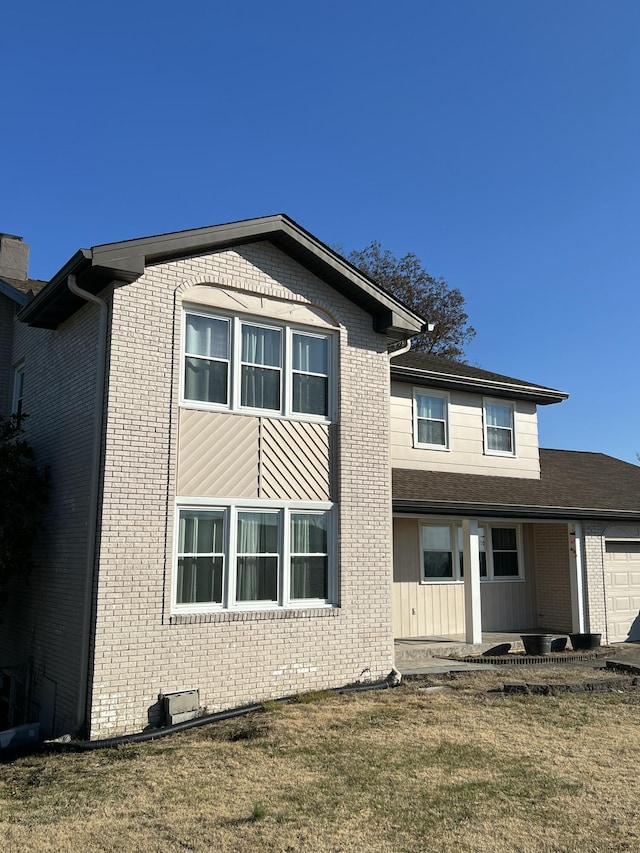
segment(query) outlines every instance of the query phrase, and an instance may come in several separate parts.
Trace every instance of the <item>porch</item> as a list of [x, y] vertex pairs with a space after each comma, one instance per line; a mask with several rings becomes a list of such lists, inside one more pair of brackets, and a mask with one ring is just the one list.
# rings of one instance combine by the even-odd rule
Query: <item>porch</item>
[[[431, 636], [408, 638], [398, 638], [394, 639], [395, 667], [403, 675], [443, 671], [462, 671], [487, 668], [492, 668], [490, 656], [487, 656], [487, 665], [462, 662], [453, 662], [449, 659], [454, 656], [464, 657], [483, 654], [488, 651], [492, 650], [500, 654], [524, 650], [521, 634], [541, 633], [541, 629], [524, 629], [517, 632], [482, 632], [480, 643], [468, 643], [464, 634], [452, 634], [445, 636]], [[552, 633], [553, 639], [566, 639], [567, 634]]]

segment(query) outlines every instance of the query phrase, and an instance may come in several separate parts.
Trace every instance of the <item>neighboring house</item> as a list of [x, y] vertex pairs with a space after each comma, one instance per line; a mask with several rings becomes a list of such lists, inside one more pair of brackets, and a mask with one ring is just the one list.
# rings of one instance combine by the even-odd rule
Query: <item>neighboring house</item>
[[482, 632], [541, 630], [560, 632], [600, 632], [608, 643], [640, 638], [640, 468], [598, 453], [538, 449], [537, 406], [560, 402], [568, 396], [562, 392], [422, 354], [407, 353], [391, 360], [391, 456], [393, 471], [394, 548], [393, 608], [395, 637], [464, 635], [468, 642], [478, 642]]
[[162, 721], [161, 695], [198, 689], [200, 706], [212, 711], [298, 692], [385, 677], [393, 667], [393, 637], [460, 634], [476, 640], [482, 630], [601, 630], [611, 639], [626, 639], [640, 608], [640, 469], [600, 455], [538, 450], [536, 406], [565, 399], [561, 392], [424, 355], [388, 353], [420, 330], [424, 321], [284, 215], [82, 249], [28, 302], [25, 294], [43, 284], [28, 281], [23, 243], [12, 237], [0, 244], [0, 400], [4, 412], [21, 407], [38, 461], [51, 467], [52, 494], [30, 584], [17, 583], [0, 621], [0, 667], [7, 724], [38, 719], [44, 736], [69, 732], [94, 738], [137, 731]]

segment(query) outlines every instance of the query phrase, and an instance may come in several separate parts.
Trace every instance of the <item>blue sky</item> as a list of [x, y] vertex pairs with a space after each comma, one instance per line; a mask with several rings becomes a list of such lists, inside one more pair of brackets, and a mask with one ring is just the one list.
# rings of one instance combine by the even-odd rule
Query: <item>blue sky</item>
[[31, 276], [48, 279], [79, 247], [285, 211], [322, 240], [352, 250], [377, 239], [397, 255], [415, 251], [431, 274], [462, 290], [478, 337], [466, 352], [471, 364], [568, 391], [570, 400], [539, 412], [542, 446], [601, 451], [633, 462], [640, 447], [640, 399], [638, 377], [640, 294], [640, 3], [633, 0], [321, 0], [222, 3], [113, 0], [108, 4], [23, 2], [3, 8], [0, 47], [2, 69], [0, 231], [22, 235], [31, 246]]

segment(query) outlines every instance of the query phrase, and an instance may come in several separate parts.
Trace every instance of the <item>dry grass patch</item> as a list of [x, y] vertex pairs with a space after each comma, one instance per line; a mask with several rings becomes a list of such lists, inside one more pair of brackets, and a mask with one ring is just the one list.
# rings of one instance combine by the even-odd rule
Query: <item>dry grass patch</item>
[[[492, 699], [478, 693], [477, 675], [456, 678], [456, 691], [427, 695], [415, 685], [377, 693], [323, 697], [211, 726], [152, 743], [92, 753], [30, 757], [0, 767], [0, 823], [7, 850], [24, 851], [238, 851], [399, 851], [563, 853], [638, 850], [640, 845], [637, 823], [637, 769], [640, 759], [639, 723], [640, 697], [633, 693], [552, 697], [520, 696]], [[493, 686], [506, 675], [503, 671], [493, 675]]]

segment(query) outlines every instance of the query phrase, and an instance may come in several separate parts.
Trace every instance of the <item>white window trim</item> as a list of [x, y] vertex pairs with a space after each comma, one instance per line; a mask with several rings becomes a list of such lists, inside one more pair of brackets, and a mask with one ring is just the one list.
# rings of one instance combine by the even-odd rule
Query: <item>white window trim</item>
[[[446, 391], [435, 391], [422, 387], [414, 387], [412, 398], [413, 432], [414, 448], [427, 449], [447, 452], [451, 450], [450, 431], [450, 394]], [[419, 433], [418, 428], [418, 420], [434, 420], [442, 422], [441, 419], [426, 419], [418, 417], [417, 396], [437, 397], [444, 400], [445, 416], [444, 420], [445, 434], [445, 445], [420, 442], [418, 438]]]
[[[247, 314], [235, 314], [216, 309], [208, 310], [206, 306], [193, 305], [184, 303], [181, 322], [180, 375], [180, 406], [184, 408], [305, 421], [320, 423], [334, 423], [337, 416], [337, 335], [335, 330], [292, 323], [279, 322], [270, 318]], [[224, 404], [187, 399], [185, 395], [186, 320], [187, 314], [222, 320], [229, 322], [228, 402]], [[241, 358], [242, 335], [241, 328], [243, 324], [281, 331], [281, 365], [278, 369], [281, 375], [280, 390], [280, 409], [254, 408], [241, 405], [240, 396], [242, 363]], [[293, 412], [293, 374], [306, 371], [293, 371], [292, 333], [296, 333], [327, 340], [327, 416]]]
[[25, 359], [24, 359], [14, 365], [13, 372], [12, 398], [11, 411], [12, 414], [21, 415], [24, 396]]
[[[458, 529], [461, 525], [461, 519], [431, 519], [427, 521], [421, 520], [418, 526], [418, 537], [421, 585], [463, 584], [464, 580], [460, 572], [460, 549], [458, 545]], [[486, 520], [478, 520], [478, 527], [485, 530], [485, 549], [487, 569], [487, 577], [480, 576], [480, 584], [509, 583], [517, 583], [525, 581], [525, 571], [523, 541], [522, 524], [517, 522]], [[450, 527], [451, 533], [453, 572], [453, 578], [429, 578], [425, 576], [422, 537], [422, 529], [429, 526]], [[494, 576], [493, 548], [491, 532], [494, 528], [508, 528], [516, 530], [516, 536], [518, 563], [518, 576]]]
[[[485, 455], [498, 456], [512, 458], [517, 456], [516, 427], [516, 408], [514, 403], [503, 399], [487, 398], [483, 398], [483, 423], [484, 451]], [[501, 428], [511, 430], [512, 446], [512, 451], [502, 451], [489, 448], [488, 435], [487, 412], [487, 405], [496, 405], [510, 409], [510, 418], [511, 424], [510, 428]]]
[[[171, 592], [171, 612], [175, 615], [181, 614], [272, 611], [287, 609], [311, 609], [336, 607], [338, 602], [337, 555], [337, 513], [335, 504], [326, 502], [311, 502], [178, 497], [176, 501], [174, 520], [174, 533]], [[179, 527], [180, 513], [184, 510], [224, 510], [224, 530], [222, 603], [208, 602], [178, 604], [177, 597]], [[237, 517], [239, 512], [277, 512], [279, 516], [278, 586], [278, 601], [235, 602], [237, 544]], [[325, 513], [327, 517], [327, 599], [308, 598], [294, 599], [290, 597], [290, 515], [295, 512], [310, 513]]]

